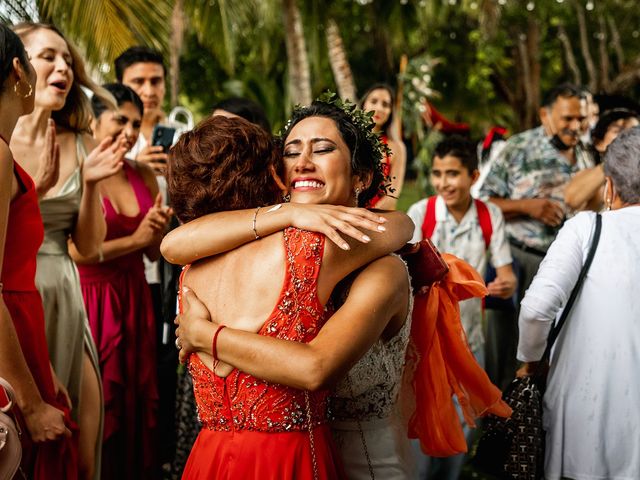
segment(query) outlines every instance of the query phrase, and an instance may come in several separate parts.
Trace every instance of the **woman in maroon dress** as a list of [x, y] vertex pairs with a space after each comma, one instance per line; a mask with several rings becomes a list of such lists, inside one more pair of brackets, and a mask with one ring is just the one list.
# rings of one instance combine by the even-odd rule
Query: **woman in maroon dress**
[[36, 255], [43, 238], [44, 232], [33, 181], [13, 159], [8, 143], [18, 118], [34, 109], [34, 87], [36, 76], [19, 38], [5, 26], [0, 24], [0, 269], [0, 374], [14, 386], [26, 429], [22, 466], [23, 473], [29, 478], [40, 479], [60, 478], [75, 479], [77, 475], [75, 447], [71, 438], [68, 403], [64, 396], [54, 385], [45, 336], [43, 306], [35, 285]]
[[[159, 256], [159, 245], [171, 215], [168, 207], [163, 207], [154, 172], [144, 164], [125, 159], [122, 170], [99, 184], [107, 227], [106, 238], [98, 253], [86, 258], [73, 249], [71, 255], [78, 265], [81, 286], [91, 331], [98, 350], [105, 405], [102, 471], [102, 479], [136, 479], [155, 478], [155, 452], [158, 397], [156, 373], [155, 326], [151, 295], [144, 273], [143, 254], [155, 261]], [[144, 106], [137, 94], [127, 86], [115, 83], [102, 86], [117, 100], [118, 110], [112, 110], [97, 97], [91, 99], [95, 117], [92, 128], [96, 142], [101, 142], [108, 137], [131, 148], [137, 140]]]

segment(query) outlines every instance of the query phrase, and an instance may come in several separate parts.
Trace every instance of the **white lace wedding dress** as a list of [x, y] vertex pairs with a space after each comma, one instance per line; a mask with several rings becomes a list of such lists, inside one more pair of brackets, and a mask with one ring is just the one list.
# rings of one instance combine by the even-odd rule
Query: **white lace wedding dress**
[[366, 479], [402, 480], [416, 477], [410, 444], [407, 435], [407, 427], [400, 419], [397, 409], [397, 402], [411, 326], [411, 315], [414, 298], [410, 295], [409, 312], [404, 325], [393, 338], [385, 342], [378, 340], [337, 386], [330, 400], [330, 411], [331, 425], [338, 448], [341, 453], [348, 478], [353, 480]]

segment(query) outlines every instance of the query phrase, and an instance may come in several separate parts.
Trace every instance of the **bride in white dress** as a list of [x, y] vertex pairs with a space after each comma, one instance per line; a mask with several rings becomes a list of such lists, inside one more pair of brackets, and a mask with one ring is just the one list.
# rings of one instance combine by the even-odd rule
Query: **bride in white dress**
[[[217, 358], [259, 378], [307, 390], [324, 389], [337, 385], [335, 397], [330, 406], [336, 440], [341, 449], [348, 478], [411, 479], [409, 463], [403, 453], [410, 451], [406, 430], [394, 412], [401, 380], [410, 327], [412, 298], [407, 268], [397, 256], [385, 256], [371, 263], [350, 280], [349, 292], [339, 309], [322, 328], [314, 340], [307, 344], [279, 340], [229, 328], [222, 330], [217, 340]], [[293, 203], [276, 208], [267, 207], [257, 218], [257, 229], [261, 236], [292, 226], [312, 229], [313, 204], [342, 202], [347, 206], [363, 205], [366, 200], [362, 193], [364, 174], [355, 169], [373, 168], [371, 151], [379, 148], [369, 138], [365, 129], [336, 106], [322, 102], [295, 112], [284, 139], [285, 177], [291, 193], [291, 202], [307, 203], [305, 215], [286, 213], [304, 208]], [[201, 218], [172, 232], [163, 243], [163, 254], [171, 260], [186, 264], [194, 260], [188, 253], [193, 250], [201, 257], [221, 252], [219, 247], [234, 248], [228, 232], [243, 232], [251, 235], [240, 235], [243, 244], [254, 237], [245, 227], [253, 225], [254, 211], [244, 212], [226, 212], [216, 220], [216, 214]], [[184, 354], [195, 344], [207, 345], [205, 352], [212, 353], [211, 340], [218, 325], [209, 321], [209, 314], [191, 293], [183, 296], [184, 313], [180, 319], [179, 335]], [[403, 228], [405, 216], [398, 212], [388, 212], [388, 232], [368, 233], [372, 238], [368, 247], [390, 234], [397, 236], [401, 230], [391, 226], [392, 218]], [[306, 222], [303, 226], [289, 223], [304, 216]], [[355, 242], [350, 246], [353, 254], [364, 246]], [[392, 251], [409, 239], [410, 235], [385, 253]], [[295, 180], [301, 178], [315, 179], [313, 183]], [[194, 244], [196, 236], [204, 240], [198, 245]]]
[[405, 323], [391, 339], [380, 338], [337, 385], [330, 399], [329, 408], [332, 421], [331, 426], [338, 448], [342, 455], [346, 472], [349, 479], [386, 479], [397, 480], [415, 478], [416, 472], [407, 432], [407, 426], [398, 409], [398, 398], [411, 326], [412, 297], [410, 294]]

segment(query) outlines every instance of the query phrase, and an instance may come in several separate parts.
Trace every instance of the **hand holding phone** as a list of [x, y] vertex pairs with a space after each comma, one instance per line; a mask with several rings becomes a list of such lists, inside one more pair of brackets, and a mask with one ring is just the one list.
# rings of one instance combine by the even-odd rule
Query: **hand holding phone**
[[162, 146], [164, 153], [167, 153], [172, 145], [176, 130], [174, 128], [157, 124], [153, 129], [151, 142], [152, 146]]

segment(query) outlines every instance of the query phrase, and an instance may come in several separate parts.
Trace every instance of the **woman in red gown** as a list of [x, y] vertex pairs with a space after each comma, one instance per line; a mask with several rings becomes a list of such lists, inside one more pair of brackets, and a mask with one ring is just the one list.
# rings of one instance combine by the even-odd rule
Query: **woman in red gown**
[[389, 152], [383, 160], [383, 174], [388, 178], [390, 186], [388, 195], [377, 194], [369, 203], [368, 207], [386, 210], [395, 209], [403, 186], [406, 167], [406, 149], [401, 139], [395, 138], [393, 130], [394, 124], [394, 114], [401, 116], [401, 112], [394, 112], [395, 102], [393, 90], [388, 84], [378, 83], [371, 86], [361, 98], [359, 105], [362, 109], [368, 112], [373, 112], [374, 127], [373, 131], [379, 134], [382, 142], [389, 147]]
[[[296, 209], [292, 204], [264, 207], [259, 229], [250, 218], [249, 230], [239, 229], [233, 234], [251, 242], [232, 251], [194, 264], [184, 274], [183, 283], [196, 292], [215, 316], [223, 317], [224, 324], [258, 332], [263, 335], [307, 343], [314, 338], [326, 319], [325, 306], [334, 287], [345, 276], [369, 261], [402, 245], [411, 229], [409, 222], [394, 233], [352, 248], [347, 252], [321, 235], [292, 228], [279, 232], [278, 217], [291, 215]], [[195, 354], [189, 359], [199, 416], [203, 425], [184, 472], [185, 479], [209, 478], [324, 479], [344, 477], [326, 421], [327, 390], [307, 391], [266, 382], [216, 361], [208, 354]], [[247, 208], [251, 205], [273, 205], [279, 196], [273, 174], [283, 172], [279, 150], [265, 132], [243, 120], [212, 117], [183, 136], [169, 155], [169, 192], [177, 216], [186, 223], [207, 213]], [[313, 205], [306, 207], [304, 218], [314, 214], [329, 217], [354, 216], [356, 224], [376, 230], [380, 215], [354, 208]], [[362, 190], [364, 182], [353, 176], [354, 188], [345, 186], [350, 196], [355, 188]], [[328, 188], [336, 204], [345, 190]], [[344, 168], [340, 150], [337, 168]]]
[[0, 374], [14, 386], [27, 434], [23, 438], [22, 472], [30, 479], [76, 479], [76, 447], [71, 437], [68, 403], [61, 391], [56, 391], [52, 375], [45, 336], [42, 301], [35, 285], [36, 255], [44, 235], [34, 183], [13, 159], [8, 143], [19, 116], [29, 113], [34, 109], [34, 87], [36, 75], [17, 36], [5, 26], [0, 24], [0, 51], [4, 56], [0, 61], [2, 68], [0, 75], [0, 257], [0, 293]]

